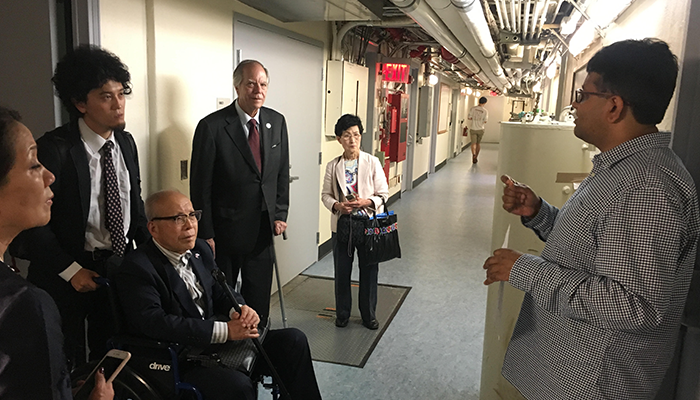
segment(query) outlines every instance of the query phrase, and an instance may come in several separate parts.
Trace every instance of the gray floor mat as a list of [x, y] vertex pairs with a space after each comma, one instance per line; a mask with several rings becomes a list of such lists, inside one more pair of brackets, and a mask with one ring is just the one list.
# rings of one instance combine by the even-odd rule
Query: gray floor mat
[[[379, 284], [376, 316], [381, 328], [373, 331], [366, 328], [362, 325], [357, 305], [358, 291], [357, 282], [353, 282], [351, 288], [354, 305], [349, 324], [346, 328], [335, 327], [335, 315], [334, 280], [330, 278], [299, 275], [283, 287], [286, 315], [288, 326], [298, 328], [306, 334], [310, 345], [313, 360], [359, 367], [363, 367], [410, 290], [410, 287]], [[270, 313], [273, 327], [279, 329], [282, 325], [278, 294], [272, 296]]]

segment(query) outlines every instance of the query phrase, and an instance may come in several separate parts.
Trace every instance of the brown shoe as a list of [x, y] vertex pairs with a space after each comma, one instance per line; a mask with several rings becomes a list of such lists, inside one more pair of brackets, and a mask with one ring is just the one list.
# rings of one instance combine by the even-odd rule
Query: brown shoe
[[472, 161], [474, 164], [478, 162], [477, 156], [475, 155], [472, 156]]

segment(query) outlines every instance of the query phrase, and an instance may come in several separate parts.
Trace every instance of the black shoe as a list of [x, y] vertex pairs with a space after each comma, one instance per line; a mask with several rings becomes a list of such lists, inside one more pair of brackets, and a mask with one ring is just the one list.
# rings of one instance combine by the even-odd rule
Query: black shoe
[[349, 322], [349, 319], [344, 319], [342, 320], [338, 318], [336, 318], [335, 323], [336, 326], [339, 327], [343, 328], [347, 326]]
[[368, 322], [363, 320], [363, 322], [362, 322], [365, 327], [371, 330], [376, 330], [379, 328], [379, 324], [377, 320], [376, 319], [372, 319], [372, 320]]

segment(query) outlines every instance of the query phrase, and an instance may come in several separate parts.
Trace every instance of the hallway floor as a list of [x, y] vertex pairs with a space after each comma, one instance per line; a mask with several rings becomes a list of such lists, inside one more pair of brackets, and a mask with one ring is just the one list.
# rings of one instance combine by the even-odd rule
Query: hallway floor
[[[411, 286], [412, 290], [363, 369], [320, 362], [314, 364], [322, 395], [325, 400], [422, 399], [478, 400], [480, 379], [486, 299], [485, 274], [481, 266], [490, 253], [491, 231], [498, 150], [497, 144], [483, 144], [479, 164], [472, 165], [470, 151], [466, 150], [410, 192], [406, 192], [390, 207], [398, 213], [403, 258], [380, 264], [379, 283]], [[328, 255], [307, 269], [304, 274], [333, 277], [333, 256]], [[269, 399], [269, 393], [261, 393], [259, 399]], [[358, 271], [356, 266], [352, 278], [357, 279]]]

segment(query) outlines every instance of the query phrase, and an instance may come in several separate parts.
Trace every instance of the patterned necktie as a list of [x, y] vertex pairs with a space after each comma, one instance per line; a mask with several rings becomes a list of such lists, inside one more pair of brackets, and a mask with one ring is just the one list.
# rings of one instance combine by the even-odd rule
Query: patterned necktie
[[184, 282], [189, 292], [201, 315], [204, 316], [204, 308], [205, 304], [203, 300], [203, 291], [189, 262], [192, 253], [188, 251], [180, 257], [178, 264], [174, 267]]
[[113, 251], [117, 256], [123, 257], [126, 247], [126, 239], [124, 235], [124, 227], [120, 196], [116, 171], [114, 165], [112, 151], [114, 144], [111, 140], [106, 142], [102, 148], [103, 154], [102, 177], [103, 191], [105, 196], [106, 214], [105, 223], [111, 237]]
[[257, 165], [258, 171], [262, 172], [261, 164], [260, 143], [259, 133], [257, 125], [257, 121], [254, 119], [249, 120], [249, 128], [248, 143], [250, 147]]

